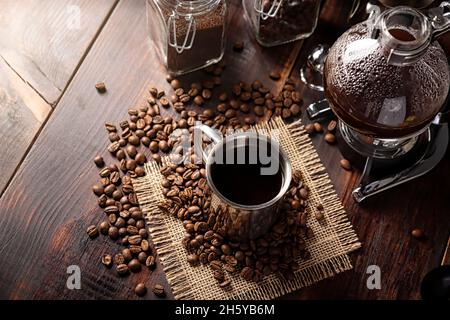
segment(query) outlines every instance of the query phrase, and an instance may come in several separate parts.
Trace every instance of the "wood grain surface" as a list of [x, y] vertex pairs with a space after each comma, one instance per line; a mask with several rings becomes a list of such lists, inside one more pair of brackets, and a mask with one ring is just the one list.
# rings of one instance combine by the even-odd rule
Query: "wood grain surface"
[[0, 144], [2, 148], [0, 155], [1, 170], [0, 179], [0, 195], [15, 171], [18, 164], [25, 154], [42, 125], [51, 111], [51, 107], [30, 87], [15, 73], [14, 73], [4, 61], [0, 59]]
[[15, 72], [39, 93], [52, 106], [59, 98], [82, 58], [113, 7], [118, 0], [24, 0], [20, 1], [12, 0], [2, 0], [0, 6], [0, 57], [8, 63]]
[[[165, 79], [165, 71], [156, 58], [146, 33], [145, 0], [119, 1], [112, 13], [39, 136], [0, 201], [0, 298], [73, 299], [134, 299], [133, 286], [142, 280], [149, 286], [157, 282], [165, 285], [168, 298], [172, 298], [160, 264], [151, 275], [146, 271], [121, 279], [100, 264], [101, 253], [116, 253], [121, 247], [103, 236], [93, 240], [88, 239], [85, 230], [88, 225], [104, 220], [90, 187], [99, 179], [92, 158], [98, 154], [106, 155], [107, 137], [103, 124], [107, 121], [116, 122], [127, 117], [127, 107], [144, 104], [148, 85], [155, 85], [169, 92], [170, 88]], [[450, 223], [446, 196], [450, 187], [450, 169], [449, 154], [434, 171], [423, 177], [373, 199], [362, 205], [357, 205], [351, 197], [351, 192], [358, 182], [359, 171], [345, 172], [339, 166], [340, 154], [338, 148], [324, 143], [322, 135], [316, 135], [313, 140], [363, 244], [363, 248], [352, 255], [355, 269], [285, 297], [289, 299], [330, 298], [384, 299], [419, 298], [418, 288], [421, 279], [426, 272], [440, 263], [447, 241]], [[303, 94], [305, 105], [320, 98], [318, 94], [302, 87], [298, 79], [298, 71], [310, 50], [318, 43], [331, 42], [346, 29], [349, 1], [327, 0], [322, 11], [319, 27], [314, 36], [308, 40], [270, 49], [263, 49], [256, 44], [243, 18], [239, 0], [231, 0], [230, 5], [230, 30], [226, 58], [227, 66], [222, 78], [225, 87], [241, 80], [251, 81], [259, 79], [276, 91], [291, 73]], [[79, 265], [82, 271], [82, 290], [68, 290], [66, 286], [66, 268], [71, 264]], [[366, 267], [373, 264], [380, 266], [382, 274], [382, 290], [371, 290], [366, 287]], [[420, 227], [425, 231], [426, 238], [419, 241], [410, 236], [411, 228]], [[267, 75], [273, 68], [282, 72], [282, 80], [273, 83]], [[235, 40], [243, 40], [245, 44], [244, 52], [236, 53], [230, 48]], [[108, 91], [100, 96], [93, 86], [97, 81], [105, 81]], [[204, 78], [204, 72], [200, 71], [182, 78], [183, 83]], [[155, 299], [154, 294], [148, 293], [146, 299]], [[107, 163], [112, 163], [112, 159], [106, 156]]]

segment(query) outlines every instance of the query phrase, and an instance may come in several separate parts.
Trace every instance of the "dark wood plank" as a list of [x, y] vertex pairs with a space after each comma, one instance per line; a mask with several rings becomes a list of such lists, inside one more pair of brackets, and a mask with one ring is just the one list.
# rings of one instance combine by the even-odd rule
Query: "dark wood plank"
[[[356, 169], [349, 173], [341, 168], [339, 162], [342, 156], [337, 146], [331, 146], [323, 140], [323, 135], [314, 135], [312, 140], [330, 176], [364, 247], [352, 255], [355, 269], [286, 297], [292, 299], [420, 299], [420, 281], [426, 273], [440, 264], [447, 241], [450, 225], [449, 206], [447, 198], [450, 182], [448, 178], [450, 174], [450, 151], [434, 170], [425, 176], [375, 197], [360, 205], [353, 200], [351, 192], [358, 185], [361, 171]], [[298, 70], [303, 64], [309, 51], [319, 43], [327, 43], [331, 45], [336, 37], [347, 28], [345, 17], [330, 10], [331, 6], [326, 6], [322, 13], [321, 21], [339, 18], [334, 25], [335, 34], [330, 32], [329, 23], [321, 23], [315, 35], [306, 41], [292, 76], [296, 79], [303, 93], [305, 105], [322, 98], [323, 94], [318, 93], [304, 87], [298, 79]], [[368, 290], [366, 286], [367, 276], [366, 272], [369, 265], [378, 265], [381, 270], [381, 290]], [[418, 227], [422, 228], [427, 236], [424, 240], [418, 240], [411, 237], [411, 230]], [[304, 113], [302, 117], [306, 124], [311, 122]], [[328, 121], [321, 121], [326, 126]]]
[[2, 151], [0, 154], [1, 172], [0, 179], [0, 195], [15, 171], [18, 164], [26, 152], [37, 133], [51, 111], [51, 107], [30, 87], [16, 74], [14, 73], [4, 61], [0, 59], [0, 142], [2, 146]]
[[117, 0], [102, 0], [98, 1], [82, 0], [29, 0], [25, 1], [5, 0], [1, 2], [0, 27], [0, 56], [50, 104], [54, 104], [58, 99], [95, 36], [107, 17]]
[[[131, 288], [139, 280], [147, 280], [148, 273], [133, 275], [123, 280], [117, 278], [100, 264], [101, 253], [116, 251], [121, 247], [104, 239], [91, 241], [86, 237], [85, 229], [90, 223], [103, 221], [104, 215], [98, 207], [90, 188], [98, 179], [97, 170], [92, 162], [93, 157], [101, 152], [106, 155], [107, 137], [103, 125], [106, 121], [116, 122], [127, 117], [127, 107], [142, 104], [146, 97], [148, 85], [156, 85], [169, 91], [164, 68], [156, 61], [146, 33], [145, 0], [120, 2], [68, 88], [23, 165], [0, 201], [0, 253], [4, 258], [0, 259], [0, 298], [134, 298]], [[256, 45], [243, 19], [240, 0], [230, 1], [230, 23], [232, 30], [226, 56], [228, 65], [223, 76], [224, 82], [236, 83], [240, 80], [262, 79], [274, 89], [281, 87], [282, 82], [271, 82], [267, 76], [270, 70], [275, 67], [280, 68], [285, 79], [288, 75], [296, 58], [301, 42], [273, 49], [262, 49]], [[69, 290], [65, 288], [67, 266], [73, 264], [80, 265], [82, 272], [82, 290]], [[159, 266], [150, 277], [147, 284], [157, 281], [167, 285], [162, 270]], [[231, 46], [236, 39], [245, 40], [246, 48], [244, 53], [233, 53]], [[94, 90], [94, 84], [100, 79], [106, 81], [107, 93], [100, 95]], [[200, 80], [205, 74], [201, 71], [190, 76]], [[155, 298], [151, 293], [146, 298]], [[107, 157], [110, 164], [112, 159]]]

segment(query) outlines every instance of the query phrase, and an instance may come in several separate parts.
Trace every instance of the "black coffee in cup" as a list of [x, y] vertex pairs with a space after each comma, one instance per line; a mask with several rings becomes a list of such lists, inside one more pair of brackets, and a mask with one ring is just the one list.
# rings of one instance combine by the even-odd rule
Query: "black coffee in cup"
[[[270, 145], [266, 146], [230, 146], [225, 144], [221, 155], [215, 155], [215, 159], [210, 168], [210, 173], [211, 177], [214, 182], [218, 192], [227, 199], [237, 204], [241, 205], [252, 206], [266, 203], [275, 198], [280, 191], [283, 183], [283, 173], [277, 162], [273, 170], [266, 170], [274, 163], [263, 163], [264, 159], [258, 156], [270, 150]], [[277, 157], [271, 157], [271, 161], [278, 161]]]

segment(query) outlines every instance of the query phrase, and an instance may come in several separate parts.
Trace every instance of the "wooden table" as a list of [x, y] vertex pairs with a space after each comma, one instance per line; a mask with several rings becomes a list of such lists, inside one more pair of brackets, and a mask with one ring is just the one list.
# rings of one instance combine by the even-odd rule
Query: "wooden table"
[[[151, 276], [148, 270], [121, 280], [100, 264], [99, 257], [104, 253], [117, 251], [120, 246], [101, 236], [95, 241], [89, 240], [85, 231], [88, 224], [101, 222], [102, 216], [90, 187], [97, 181], [97, 170], [91, 161], [96, 154], [106, 154], [107, 138], [103, 125], [107, 121], [115, 122], [126, 118], [127, 108], [144, 102], [150, 84], [169, 90], [164, 69], [157, 61], [149, 43], [146, 31], [145, 0], [37, 0], [23, 1], [5, 0], [0, 11], [0, 137], [3, 150], [0, 154], [0, 299], [61, 299], [136, 298], [131, 289], [140, 279], [148, 284], [163, 283], [170, 292], [160, 264]], [[418, 299], [420, 281], [426, 272], [440, 264], [447, 246], [450, 222], [450, 162], [449, 152], [436, 169], [427, 175], [379, 196], [361, 205], [354, 203], [351, 193], [359, 181], [360, 171], [346, 172], [339, 167], [339, 150], [325, 143], [319, 134], [313, 140], [363, 245], [362, 249], [352, 255], [355, 269], [287, 296], [291, 299], [333, 298], [380, 299]], [[224, 86], [243, 80], [248, 81], [259, 79], [277, 91], [291, 74], [303, 94], [305, 106], [321, 96], [304, 88], [298, 79], [298, 71], [310, 49], [318, 43], [330, 43], [348, 27], [346, 17], [349, 11], [349, 1], [327, 0], [323, 7], [318, 29], [311, 39], [271, 49], [263, 49], [256, 44], [243, 19], [240, 0], [230, 1], [230, 30], [226, 58], [228, 66], [223, 76]], [[82, 290], [66, 289], [67, 267], [72, 264], [79, 265], [82, 271]], [[377, 264], [382, 272], [382, 290], [367, 290], [367, 266]], [[425, 230], [426, 238], [421, 241], [411, 238], [410, 233], [415, 226]], [[231, 50], [232, 44], [238, 40], [245, 41], [245, 51], [239, 55]], [[105, 81], [109, 91], [100, 96], [93, 87], [97, 81]], [[276, 83], [266, 76], [273, 68], [281, 71], [282, 79]], [[199, 72], [187, 78], [202, 77]]]

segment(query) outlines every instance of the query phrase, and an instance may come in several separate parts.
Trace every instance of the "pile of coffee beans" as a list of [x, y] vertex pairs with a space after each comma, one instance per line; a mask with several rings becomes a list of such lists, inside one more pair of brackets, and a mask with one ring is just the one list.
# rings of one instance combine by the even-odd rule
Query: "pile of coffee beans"
[[[227, 275], [238, 273], [247, 281], [261, 281], [264, 276], [276, 273], [284, 278], [289, 280], [293, 278], [294, 272], [298, 267], [296, 258], [308, 259], [310, 255], [306, 248], [306, 239], [313, 236], [311, 229], [306, 226], [307, 213], [306, 209], [308, 196], [308, 188], [302, 181], [300, 172], [294, 172], [290, 187], [284, 200], [280, 219], [265, 236], [248, 242], [238, 242], [230, 241], [226, 236], [226, 226], [222, 217], [227, 217], [227, 208], [223, 206], [214, 209], [211, 204], [211, 191], [206, 182], [205, 169], [203, 165], [195, 164], [195, 155], [191, 155], [191, 161], [184, 164], [171, 164], [161, 168], [161, 173], [164, 177], [162, 182], [163, 192], [167, 199], [158, 206], [163, 211], [181, 220], [185, 229], [185, 235], [181, 242], [188, 252], [187, 259], [190, 265], [195, 266], [200, 264], [209, 265], [219, 286], [224, 289], [230, 289], [231, 282]], [[320, 204], [318, 208], [322, 215], [315, 216], [319, 220], [323, 219], [323, 208]]]
[[[128, 108], [128, 119], [116, 123], [104, 123], [110, 144], [106, 148], [111, 157], [117, 161], [109, 166], [101, 155], [94, 157], [94, 164], [99, 170], [99, 180], [91, 189], [98, 198], [98, 204], [106, 218], [98, 225], [89, 226], [86, 231], [91, 239], [101, 234], [122, 245], [118, 253], [101, 256], [101, 263], [109, 268], [113, 268], [119, 277], [142, 271], [143, 267], [151, 269], [155, 268], [156, 254], [149, 241], [145, 221], [130, 179], [146, 175], [144, 165], [149, 159], [160, 163], [163, 155], [180, 156], [183, 152], [178, 139], [173, 133], [178, 129], [186, 130], [192, 139], [193, 127], [198, 121], [224, 133], [230, 128], [247, 130], [255, 123], [279, 115], [286, 119], [300, 114], [301, 96], [295, 89], [294, 80], [288, 79], [281, 93], [275, 96], [259, 79], [249, 83], [241, 81], [228, 90], [221, 90], [221, 76], [226, 67], [224, 61], [205, 69], [207, 77], [204, 81], [192, 83], [184, 89], [180, 81], [169, 76], [166, 79], [172, 87], [170, 94], [153, 86], [149, 87], [149, 94], [144, 105]], [[226, 272], [240, 272], [246, 279], [258, 281], [265, 274], [277, 271], [289, 279], [296, 266], [294, 258], [299, 255], [307, 257], [301, 235], [308, 235], [306, 226], [300, 224], [298, 216], [303, 211], [307, 200], [293, 192], [291, 196], [301, 202], [301, 206], [287, 210], [284, 219], [264, 238], [248, 243], [232, 243], [225, 240], [220, 226], [213, 223], [217, 214], [226, 214], [225, 209], [213, 210], [210, 206], [211, 195], [206, 183], [204, 168], [193, 159], [192, 164], [166, 168], [164, 186], [168, 202], [160, 206], [165, 210], [171, 212], [178, 208], [176, 215], [181, 219], [187, 231], [187, 235], [183, 242], [188, 250], [188, 261], [193, 264], [215, 262], [215, 276], [221, 288], [228, 289], [231, 282], [226, 278]], [[135, 286], [135, 293], [140, 297], [148, 292], [144, 284], [140, 283]], [[158, 284], [151, 291], [160, 298], [165, 296], [164, 287]], [[99, 84], [95, 87], [101, 92], [107, 87]]]
[[[140, 174], [136, 163], [133, 169], [130, 165], [127, 168], [121, 169], [115, 164], [106, 167], [103, 157], [99, 156], [94, 158], [95, 165], [100, 168], [99, 173], [100, 178], [98, 184], [94, 185], [92, 189], [94, 194], [98, 196], [98, 204], [104, 213], [106, 217], [98, 226], [92, 225], [87, 228], [87, 233], [90, 238], [95, 238], [100, 234], [107, 236], [112, 240], [120, 243], [125, 248], [113, 255], [106, 254], [101, 257], [101, 262], [105, 267], [110, 268], [114, 267], [116, 274], [121, 277], [126, 276], [131, 273], [136, 273], [141, 271], [143, 266], [153, 270], [156, 266], [156, 253], [151, 246], [148, 238], [148, 234], [143, 214], [139, 207], [135, 193], [131, 184], [131, 175]], [[135, 290], [136, 294], [141, 296], [147, 293], [139, 283]], [[107, 125], [109, 132], [114, 132], [111, 125]], [[135, 154], [134, 159], [139, 159], [139, 153]], [[136, 161], [141, 165], [146, 161]], [[129, 168], [135, 173], [130, 174]]]

